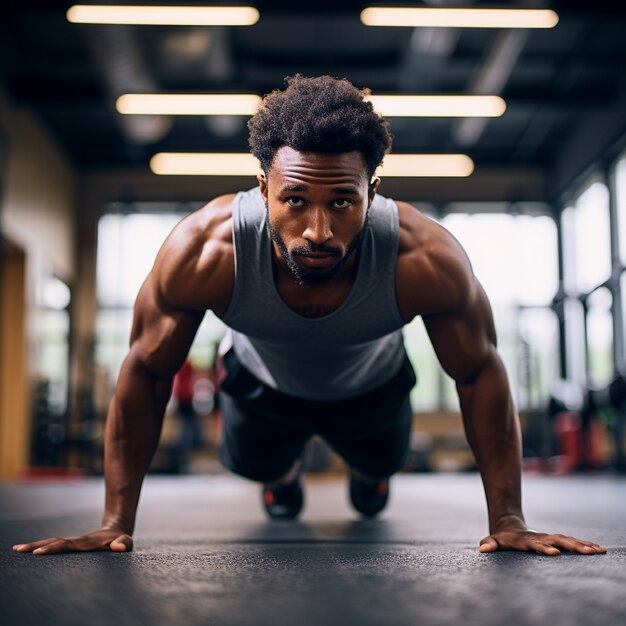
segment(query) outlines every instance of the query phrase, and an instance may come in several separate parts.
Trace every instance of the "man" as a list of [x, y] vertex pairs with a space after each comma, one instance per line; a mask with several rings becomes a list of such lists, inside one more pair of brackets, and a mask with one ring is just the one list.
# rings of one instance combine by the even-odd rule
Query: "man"
[[319, 434], [348, 462], [352, 505], [365, 516], [376, 515], [387, 503], [390, 476], [402, 466], [412, 425], [408, 393], [416, 381], [403, 348], [401, 327], [421, 314], [441, 364], [456, 382], [467, 436], [482, 475], [488, 507], [490, 535], [480, 542], [481, 552], [513, 549], [557, 556], [561, 549], [587, 554], [605, 553], [605, 548], [588, 541], [530, 531], [523, 519], [520, 491], [521, 457], [520, 430], [503, 365], [498, 355], [490, 305], [459, 243], [444, 229], [407, 204], [383, 198], [376, 193], [380, 182], [373, 174], [392, 144], [387, 122], [362, 98], [365, 94], [343, 79], [292, 77], [286, 89], [269, 94], [249, 124], [251, 149], [262, 165], [258, 189], [218, 198], [182, 221], [168, 237], [138, 295], [129, 353], [123, 365], [107, 419], [105, 439], [106, 502], [101, 528], [84, 536], [49, 539], [13, 547], [16, 551], [40, 554], [89, 550], [131, 551], [135, 515], [142, 482], [156, 448], [173, 377], [184, 361], [204, 312], [211, 308], [230, 328], [232, 346], [224, 356], [222, 462], [233, 471], [262, 483], [263, 502], [270, 517], [295, 518], [302, 505], [299, 456], [311, 434]]

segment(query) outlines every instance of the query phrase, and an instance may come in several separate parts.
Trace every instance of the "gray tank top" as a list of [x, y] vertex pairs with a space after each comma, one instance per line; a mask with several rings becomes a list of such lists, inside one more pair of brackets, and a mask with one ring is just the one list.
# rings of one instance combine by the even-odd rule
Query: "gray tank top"
[[233, 203], [233, 235], [235, 254], [235, 284], [232, 299], [222, 319], [229, 328], [226, 342], [232, 341], [232, 346], [240, 362], [267, 385], [284, 393], [306, 399], [338, 400], [366, 392], [388, 381], [400, 370], [404, 355], [402, 328], [404, 323], [397, 305], [395, 290], [395, 274], [399, 232], [397, 205], [391, 200], [377, 195], [372, 203], [360, 252], [355, 282], [348, 296], [336, 310], [322, 318], [305, 318], [289, 308], [279, 295], [273, 277], [272, 244], [266, 225], [266, 209], [258, 187], [238, 194]]

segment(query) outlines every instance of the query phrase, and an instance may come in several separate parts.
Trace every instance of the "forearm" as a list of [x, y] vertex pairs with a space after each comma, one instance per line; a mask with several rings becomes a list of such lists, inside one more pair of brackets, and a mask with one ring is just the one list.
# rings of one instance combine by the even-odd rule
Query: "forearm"
[[486, 494], [489, 516], [489, 524], [491, 530], [507, 516], [513, 516], [523, 521], [521, 498], [521, 436], [519, 422], [511, 395], [504, 366], [494, 350], [492, 355], [475, 380], [470, 384], [457, 384], [467, 438], [475, 456], [482, 478]]
[[117, 525], [130, 534], [134, 527], [136, 511], [142, 483], [158, 445], [164, 412], [170, 394], [171, 382], [159, 381], [130, 354], [122, 366], [115, 393], [110, 406], [105, 429], [104, 463], [106, 490], [105, 509], [102, 521], [102, 526]]

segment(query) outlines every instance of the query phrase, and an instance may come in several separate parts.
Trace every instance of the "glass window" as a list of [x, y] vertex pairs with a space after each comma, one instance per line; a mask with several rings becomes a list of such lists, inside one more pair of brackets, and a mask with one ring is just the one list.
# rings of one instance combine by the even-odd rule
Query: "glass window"
[[[620, 277], [620, 288], [622, 311], [623, 311], [621, 323], [622, 325], [622, 337], [626, 338], [626, 272], [623, 272]], [[626, 364], [622, 359], [622, 362], [618, 364], [620, 368], [624, 367]], [[622, 346], [623, 351], [626, 347], [626, 346]]]
[[597, 181], [582, 193], [575, 204], [575, 250], [576, 284], [579, 292], [586, 293], [605, 281], [611, 275], [611, 254], [609, 208], [609, 194], [607, 186]]
[[36, 376], [34, 380], [34, 397], [32, 405], [32, 460], [35, 465], [58, 465], [62, 462], [61, 445], [65, 439], [68, 415], [70, 336], [70, 317], [68, 309], [71, 301], [71, 291], [67, 285], [54, 276], [43, 276], [36, 283], [35, 315], [31, 319], [34, 333], [34, 363]]
[[[520, 317], [526, 307], [549, 307], [558, 288], [557, 228], [554, 220], [547, 216], [496, 214], [449, 214], [442, 222], [462, 244], [468, 254], [475, 274], [481, 282], [491, 302], [498, 339], [498, 351], [506, 367], [513, 394], [519, 406], [525, 409], [528, 396], [520, 367], [523, 362], [524, 345], [520, 337]], [[444, 397], [444, 406], [452, 410], [458, 405], [455, 388], [451, 380], [443, 383]], [[540, 375], [546, 377], [534, 384], [533, 392], [539, 393], [554, 380], [555, 372], [549, 367]]]
[[618, 162], [616, 169], [615, 177], [618, 234], [620, 253], [620, 258], [622, 265], [626, 265], [626, 156]]
[[67, 410], [67, 399], [69, 379], [69, 313], [65, 310], [57, 310], [50, 308], [42, 308], [37, 310], [37, 328], [38, 332], [37, 351], [37, 372], [40, 382], [46, 386], [45, 398], [49, 409], [59, 416]]
[[518, 303], [529, 306], [538, 305], [547, 305], [553, 300], [558, 288], [558, 256], [557, 252], [558, 240], [556, 223], [552, 218], [545, 216], [516, 216], [511, 226], [510, 244], [514, 245], [511, 264], [515, 271], [514, 279], [517, 283], [517, 292], [514, 297]]
[[36, 346], [37, 353], [36, 362], [37, 372], [40, 383], [45, 389], [45, 399], [48, 409], [58, 415], [63, 414], [67, 408], [67, 399], [69, 380], [69, 344], [70, 322], [68, 310], [71, 300], [71, 291], [66, 284], [54, 276], [44, 276], [37, 285], [36, 299], [37, 311], [35, 320], [37, 341]]
[[529, 409], [541, 409], [545, 407], [549, 399], [553, 383], [559, 376], [559, 351], [558, 320], [554, 311], [546, 308], [520, 310], [518, 322], [519, 338], [521, 344], [519, 370], [518, 379], [520, 404]]
[[127, 215], [109, 214], [102, 217], [99, 222], [98, 231], [97, 272], [97, 297], [100, 304], [106, 306], [133, 306], [136, 297], [140, 287], [150, 270], [160, 247], [172, 229], [180, 221], [182, 214], [133, 214]]
[[432, 410], [439, 406], [439, 367], [437, 359], [421, 318], [416, 318], [403, 328], [407, 354], [414, 368], [418, 381], [411, 393], [411, 404], [414, 411], [427, 411]]
[[557, 224], [549, 217], [499, 214], [450, 214], [443, 219], [443, 224], [461, 243], [467, 252], [476, 275], [480, 280], [492, 303], [500, 302], [505, 304], [546, 305], [550, 303], [558, 288]]
[[601, 387], [606, 385], [613, 379], [613, 325], [611, 307], [612, 309], [612, 293], [606, 288], [602, 288], [595, 291], [588, 299], [587, 330], [588, 341], [589, 383], [591, 387]]
[[577, 293], [576, 271], [575, 230], [575, 210], [573, 206], [568, 206], [561, 212], [561, 220], [564, 273], [564, 289], [567, 294], [576, 295]]
[[[140, 287], [153, 265], [157, 252], [173, 228], [185, 216], [179, 213], [156, 212], [132, 214], [106, 214], [100, 220], [98, 227], [97, 273], [97, 298], [100, 306], [96, 322], [96, 340], [95, 355], [98, 366], [103, 367], [110, 386], [115, 383], [123, 360], [127, 354], [133, 314], [132, 308]], [[202, 322], [188, 356], [195, 366], [206, 369], [214, 364], [217, 346], [225, 331], [225, 326], [212, 312], [208, 312]]]
[[566, 350], [567, 366], [567, 378], [582, 385], [586, 385], [587, 381], [586, 370], [584, 313], [582, 304], [579, 300], [573, 299], [567, 299], [564, 304]]

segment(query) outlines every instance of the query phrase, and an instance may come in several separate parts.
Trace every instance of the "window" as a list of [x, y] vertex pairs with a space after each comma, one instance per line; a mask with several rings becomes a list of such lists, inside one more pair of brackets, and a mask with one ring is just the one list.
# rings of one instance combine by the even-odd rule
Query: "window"
[[[620, 279], [620, 295], [621, 299], [622, 311], [623, 312], [621, 321], [622, 329], [622, 337], [626, 338], [626, 272], [622, 272]], [[620, 362], [620, 368], [623, 368], [625, 364]], [[622, 346], [623, 351], [626, 346]], [[621, 353], [624, 354], [624, 352]]]
[[581, 293], [587, 293], [605, 281], [611, 275], [611, 257], [609, 203], [609, 194], [606, 185], [596, 182], [586, 189], [579, 197], [575, 204], [574, 223], [575, 266], [576, 286]]
[[[558, 288], [558, 265], [556, 224], [549, 216], [511, 215], [504, 213], [451, 213], [442, 220], [442, 224], [458, 239], [467, 252], [475, 274], [481, 282], [491, 302], [498, 336], [498, 349], [507, 369], [514, 395], [522, 407], [526, 407], [528, 398], [538, 402], [547, 398], [549, 387], [555, 376], [558, 359], [557, 325], [554, 314], [548, 308]], [[412, 329], [422, 321], [414, 321], [405, 330], [409, 355], [418, 373], [418, 386], [412, 395], [412, 405], [415, 410], [434, 410], [439, 408], [458, 410], [458, 399], [453, 381], [443, 374], [423, 328]], [[534, 366], [532, 380], [528, 381], [523, 363], [521, 332], [525, 333], [527, 356]], [[443, 396], [439, 403], [440, 389]]]
[[585, 328], [584, 313], [582, 303], [575, 299], [569, 299], [565, 301], [564, 308], [565, 325], [566, 331], [565, 336], [567, 364], [567, 378], [582, 385], [586, 385], [587, 375], [586, 377], [585, 338]]
[[588, 308], [587, 318], [588, 364], [589, 385], [596, 388], [607, 385], [613, 378], [613, 342], [612, 293], [606, 288], [600, 288], [592, 293], [587, 302]]
[[520, 397], [519, 401], [522, 406], [532, 409], [539, 409], [545, 407], [551, 392], [554, 381], [559, 377], [559, 336], [557, 315], [550, 309], [546, 308], [529, 308], [520, 311], [518, 319], [518, 329]]
[[450, 214], [443, 221], [443, 225], [457, 237], [467, 252], [476, 275], [481, 282], [493, 304], [548, 305], [557, 291], [558, 281], [557, 231], [554, 221], [548, 216], [537, 216], [497, 214], [476, 214], [472, 215]]
[[568, 206], [562, 211], [560, 219], [561, 223], [562, 237], [564, 273], [564, 289], [567, 294], [577, 294], [576, 269], [576, 258], [575, 245], [576, 241], [575, 232], [575, 210], [573, 206]]
[[44, 278], [38, 286], [36, 323], [37, 333], [37, 356], [36, 361], [39, 384], [45, 388], [45, 400], [48, 410], [57, 415], [63, 415], [67, 409], [69, 374], [69, 343], [70, 323], [68, 309], [71, 299], [71, 293], [69, 287], [56, 277], [50, 276]]
[[616, 197], [617, 215], [618, 235], [621, 265], [626, 266], [626, 156], [618, 162], [615, 172], [615, 181]]
[[59, 465], [62, 461], [62, 445], [65, 439], [68, 417], [70, 335], [70, 322], [69, 307], [71, 299], [71, 291], [67, 285], [54, 276], [45, 276], [37, 283], [36, 314], [33, 319], [36, 341], [34, 346], [36, 350], [34, 362], [36, 367], [35, 398], [33, 403], [32, 440], [32, 456], [34, 464], [47, 465]]
[[422, 411], [427, 412], [439, 407], [440, 392], [439, 388], [440, 382], [439, 367], [431, 344], [421, 318], [417, 318], [403, 328], [407, 354], [415, 370], [418, 382], [411, 393], [411, 404], [414, 411]]
[[[607, 288], [597, 288], [610, 278], [612, 269], [609, 192], [607, 186], [599, 182], [591, 182], [571, 205], [564, 209], [561, 215], [564, 267], [564, 288], [569, 297], [565, 303], [567, 377], [580, 384], [597, 386], [609, 382], [613, 369], [613, 357], [612, 294]], [[588, 295], [586, 316], [582, 303], [577, 299]]]
[[99, 222], [98, 229], [97, 274], [97, 293], [98, 301], [102, 306], [113, 307], [132, 307], [140, 287], [151, 268], [159, 248], [169, 233], [183, 216], [175, 214], [132, 214], [128, 215], [110, 214], [102, 217]]
[[[96, 362], [106, 369], [111, 384], [116, 380], [123, 360], [127, 353], [132, 321], [132, 308], [140, 286], [151, 269], [158, 250], [174, 226], [183, 218], [183, 213], [164, 213], [106, 214], [100, 219], [98, 230], [97, 273], [97, 293], [99, 308], [96, 323], [96, 345], [95, 352]], [[190, 358], [199, 368], [207, 368], [213, 365], [217, 346], [225, 330], [223, 323], [209, 311], [205, 316], [190, 352]]]

